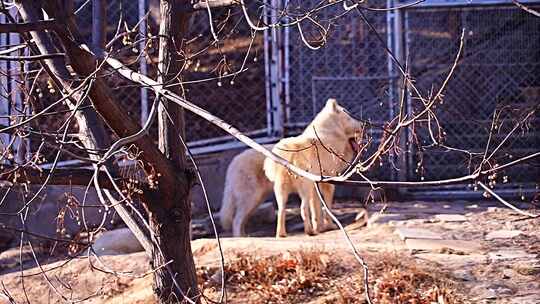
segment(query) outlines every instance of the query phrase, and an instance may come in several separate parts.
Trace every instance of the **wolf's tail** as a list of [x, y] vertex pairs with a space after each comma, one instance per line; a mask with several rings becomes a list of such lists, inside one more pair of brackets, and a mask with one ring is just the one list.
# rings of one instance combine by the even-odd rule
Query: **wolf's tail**
[[226, 181], [225, 186], [222, 203], [220, 211], [220, 219], [221, 227], [225, 230], [232, 230], [232, 224], [235, 211], [234, 192], [231, 188], [232, 186], [227, 182], [231, 182], [227, 178]]

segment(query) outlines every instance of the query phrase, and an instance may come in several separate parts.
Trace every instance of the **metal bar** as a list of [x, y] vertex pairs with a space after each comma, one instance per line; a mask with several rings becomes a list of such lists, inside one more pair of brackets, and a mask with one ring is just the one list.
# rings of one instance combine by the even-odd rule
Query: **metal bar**
[[[398, 38], [399, 32], [396, 26], [398, 16], [397, 15], [401, 13], [400, 10], [390, 10], [386, 12], [387, 44], [388, 46], [399, 60], [400, 58], [398, 54], [401, 50], [399, 46]], [[399, 97], [399, 81], [392, 77], [395, 75], [395, 64], [390, 55], [387, 58], [387, 69], [388, 75], [392, 78], [389, 78], [389, 94], [388, 98], [389, 116], [389, 121], [395, 116], [395, 106], [394, 99]], [[398, 173], [402, 171], [391, 170], [391, 179], [395, 180], [398, 179]], [[396, 157], [395, 153], [389, 153], [389, 161], [394, 164]], [[387, 7], [393, 7], [394, 1], [392, 0], [387, 0]]]
[[106, 4], [104, 0], [92, 0], [92, 43], [94, 47], [104, 48], [106, 43], [107, 35], [107, 30], [106, 32], [107, 24], [107, 15]]
[[[404, 157], [404, 162], [403, 166], [406, 168], [404, 176], [403, 175], [404, 180], [407, 180], [413, 176], [414, 165], [414, 161], [413, 157], [414, 153], [410, 150], [412, 146], [411, 135], [407, 130], [406, 133], [406, 138], [404, 146], [403, 153], [407, 153]], [[403, 58], [407, 58], [407, 57], [410, 52], [410, 48], [409, 48], [411, 40], [410, 34], [409, 17], [409, 10], [405, 10], [403, 22], [404, 22], [404, 31], [403, 40], [404, 38]], [[406, 99], [405, 99], [407, 112], [412, 111], [412, 96], [405, 91]]]
[[[11, 99], [11, 107], [15, 113], [21, 113], [24, 106], [22, 100], [22, 94], [18, 87], [18, 79], [23, 80], [24, 76], [19, 68], [20, 67], [20, 63], [13, 62], [11, 67], [8, 73], [10, 74]], [[15, 161], [19, 163], [24, 163], [26, 155], [20, 155], [19, 147], [24, 149], [22, 146], [26, 144], [25, 140], [19, 137], [14, 141], [14, 146], [17, 151], [14, 151], [16, 156]], [[20, 37], [18, 33], [9, 33], [9, 43], [14, 45], [16, 44], [20, 44]]]
[[[139, 33], [140, 37], [139, 48], [139, 54], [143, 54], [146, 44], [146, 21], [145, 17], [146, 9], [146, 0], [138, 0], [138, 16], [139, 20], [142, 20], [139, 26]], [[140, 91], [141, 100], [140, 98], [141, 108], [141, 125], [143, 125], [148, 118], [148, 92], [146, 88], [142, 87], [141, 86]], [[146, 59], [146, 56], [140, 55], [139, 65], [141, 73], [148, 76], [148, 71]]]
[[[485, 6], [501, 5], [510, 4], [514, 5], [511, 0], [477, 0], [473, 1], [469, 0], [427, 0], [417, 4], [407, 9], [413, 9], [419, 7], [425, 8], [428, 7], [460, 7]], [[536, 0], [521, 0], [518, 2], [525, 4], [531, 4], [540, 3], [540, 1]], [[408, 3], [412, 3], [416, 1], [408, 1], [398, 0], [397, 3], [399, 5], [404, 5]]]
[[[270, 45], [269, 40], [270, 38], [269, 29], [265, 29], [263, 33], [264, 49], [264, 57], [265, 79], [266, 108], [267, 126], [267, 135], [269, 136], [274, 133], [274, 126], [272, 116], [272, 102], [271, 83], [270, 64], [271, 66], [270, 57]], [[263, 22], [268, 25], [268, 16], [267, 12], [268, 8], [264, 6], [265, 11], [263, 15]]]
[[[271, 63], [270, 67], [272, 104], [272, 113], [274, 129], [274, 135], [279, 136], [283, 134], [283, 124], [282, 105], [280, 101], [281, 90], [280, 73], [280, 63], [278, 42], [280, 38], [279, 36], [280, 30], [272, 26], [271, 33], [272, 40], [270, 44], [271, 48]], [[279, 0], [271, 0], [270, 17], [270, 21], [273, 25], [278, 22], [278, 19], [276, 9], [280, 8]]]
[[[189, 148], [193, 155], [197, 155], [209, 153], [214, 153], [223, 151], [237, 148], [246, 147], [244, 143], [237, 141], [232, 141], [226, 143], [208, 146], [199, 147], [193, 148]], [[258, 138], [254, 140], [260, 144], [274, 143], [278, 141], [281, 137], [273, 137], [268, 137]]]
[[[0, 124], [5, 125], [10, 125], [9, 112], [9, 100], [2, 96], [8, 96], [8, 92], [4, 92], [8, 80], [7, 77], [8, 72], [7, 67], [7, 61], [0, 61], [0, 71], [3, 73], [0, 73], [0, 90], [2, 91], [0, 95], [0, 115], [8, 118], [0, 118]], [[2, 152], [6, 147], [10, 140], [10, 135], [5, 133], [0, 135], [0, 146]], [[7, 34], [0, 33], [0, 46], [4, 46], [7, 45]], [[0, 13], [0, 23], [6, 23], [6, 19], [4, 15]], [[6, 162], [5, 158], [2, 162]]]
[[[234, 138], [233, 137], [229, 135], [230, 136], [224, 136], [201, 140], [196, 141], [188, 142], [188, 147], [192, 147], [210, 144], [218, 142], [220, 142], [228, 140], [233, 140]], [[258, 129], [260, 130], [255, 130], [248, 132], [244, 132], [244, 134], [250, 136], [254, 137], [258, 135], [262, 135], [266, 133], [266, 129]]]
[[[283, 47], [284, 51], [284, 57], [283, 55], [284, 61], [283, 67], [284, 73], [284, 79], [283, 83], [284, 89], [284, 106], [285, 110], [284, 123], [290, 119], [290, 59], [290, 27], [285, 27], [283, 31], [283, 35], [284, 43]], [[288, 6], [287, 5], [287, 1], [289, 0], [285, 0], [284, 7]], [[283, 133], [285, 128], [283, 127]]]
[[315, 81], [324, 80], [382, 80], [394, 78], [398, 78], [400, 76], [314, 76], [311, 78]]
[[[405, 65], [405, 51], [404, 47], [405, 45], [403, 28], [404, 26], [403, 14], [408, 11], [398, 10], [394, 14], [392, 27], [393, 37], [393, 51], [397, 59], [401, 64]], [[394, 178], [401, 181], [407, 180], [407, 173], [409, 169], [408, 167], [412, 163], [408, 162], [407, 156], [409, 154], [407, 143], [409, 135], [408, 129], [404, 130], [405, 135], [400, 138], [401, 153], [398, 157], [398, 159], [400, 170], [397, 172], [394, 171]], [[394, 109], [398, 108], [398, 112], [400, 107], [399, 102], [405, 97], [401, 94], [407, 94], [405, 88], [399, 88], [402, 83], [403, 76], [399, 74], [395, 64], [392, 64], [392, 76], [397, 77], [393, 81], [392, 87], [396, 90], [394, 97], [396, 98], [398, 102], [397, 107], [391, 107]], [[404, 110], [409, 112], [409, 107], [407, 104]], [[395, 1], [392, 0], [392, 5], [395, 5]], [[399, 191], [404, 192], [405, 190], [400, 189]]]

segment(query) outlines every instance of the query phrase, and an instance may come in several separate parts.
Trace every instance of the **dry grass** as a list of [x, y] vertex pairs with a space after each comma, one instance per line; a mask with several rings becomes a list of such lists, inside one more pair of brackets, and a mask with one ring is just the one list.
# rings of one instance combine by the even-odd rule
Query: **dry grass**
[[[261, 257], [239, 254], [225, 267], [225, 274], [229, 303], [365, 303], [362, 271], [352, 260], [337, 258], [335, 253], [317, 250], [303, 250], [265, 257]], [[370, 289], [375, 303], [445, 304], [462, 303], [457, 292], [458, 286], [447, 276], [440, 272], [430, 268], [420, 268], [410, 257], [393, 254], [379, 254], [366, 257], [370, 268]], [[205, 292], [210, 298], [215, 299], [221, 282], [221, 276], [218, 267], [203, 267], [198, 270], [199, 280]]]
[[[225, 276], [229, 294], [235, 299], [245, 298], [250, 303], [291, 303], [291, 301], [301, 301], [306, 300], [327, 289], [332, 278], [336, 277], [343, 272], [337, 261], [333, 260], [329, 254], [323, 251], [305, 251], [287, 252], [283, 254], [266, 257], [258, 257], [249, 255], [239, 254], [225, 267]], [[199, 280], [205, 289], [219, 287], [221, 280], [219, 268], [211, 267], [205, 267], [198, 270]]]

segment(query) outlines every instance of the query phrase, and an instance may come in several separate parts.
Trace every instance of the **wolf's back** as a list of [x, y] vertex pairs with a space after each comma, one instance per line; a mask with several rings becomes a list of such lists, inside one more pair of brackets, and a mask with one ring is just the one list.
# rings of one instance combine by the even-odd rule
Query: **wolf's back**
[[[272, 151], [288, 161], [292, 164], [306, 170], [305, 161], [305, 157], [309, 158], [308, 154], [312, 153], [313, 139], [309, 138], [305, 138], [301, 136], [285, 138], [276, 144]], [[267, 177], [270, 181], [275, 182], [276, 177], [281, 174], [285, 174], [285, 172], [289, 170], [285, 167], [267, 158], [264, 164], [264, 170]]]

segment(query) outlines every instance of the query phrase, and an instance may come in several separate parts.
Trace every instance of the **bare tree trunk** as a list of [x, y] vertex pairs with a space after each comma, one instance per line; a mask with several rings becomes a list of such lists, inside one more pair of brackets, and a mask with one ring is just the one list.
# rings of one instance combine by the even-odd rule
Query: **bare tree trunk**
[[[159, 208], [150, 208], [150, 225], [157, 244], [161, 252], [153, 251], [153, 258], [154, 266], [162, 265], [171, 259], [170, 269], [180, 288], [180, 292], [175, 286], [170, 272], [163, 268], [154, 272], [155, 291], [161, 303], [181, 302], [184, 296], [199, 302], [199, 293], [197, 285], [196, 274], [190, 243], [191, 207], [190, 191], [186, 196], [177, 198], [171, 209]], [[160, 0], [160, 12], [158, 82], [164, 84], [176, 82], [181, 69], [178, 54], [182, 47], [184, 36], [188, 29], [189, 14], [179, 14], [178, 1], [170, 0]], [[170, 105], [166, 98], [161, 98], [158, 110], [158, 142], [159, 148], [167, 158], [171, 160], [178, 169], [182, 171], [188, 170], [185, 150], [178, 136], [185, 138], [185, 131], [184, 110], [176, 105]], [[176, 93], [181, 92], [177, 85], [175, 89]]]
[[[111, 143], [110, 136], [106, 132], [105, 128], [97, 113], [93, 109], [85, 108], [84, 109], [76, 111], [75, 116], [79, 130], [79, 137], [85, 148], [90, 151], [108, 148]], [[44, 68], [59, 87], [67, 90], [74, 86], [69, 72], [63, 58], [53, 58], [42, 61]], [[145, 232], [140, 221], [132, 217], [129, 211], [122, 204], [114, 203], [114, 207], [117, 213], [137, 237], [150, 254], [149, 245], [150, 241]], [[23, 21], [30, 22], [41, 22], [42, 17], [41, 6], [34, 3], [16, 1]], [[31, 31], [30, 35], [36, 46], [38, 52], [42, 54], [48, 54], [56, 52], [54, 45], [49, 35], [43, 31]], [[75, 93], [73, 98], [67, 99], [66, 103], [71, 110], [75, 110], [77, 101], [81, 98], [81, 93]], [[110, 159], [106, 164], [113, 176], [118, 176], [118, 168]], [[63, 7], [67, 12], [72, 11], [72, 1], [63, 1]], [[100, 159], [97, 154], [90, 153], [89, 158], [96, 160]], [[102, 186], [105, 187], [108, 183], [107, 179], [99, 179]], [[108, 190], [104, 189], [110, 200], [114, 199]], [[101, 10], [102, 16], [102, 22], [106, 17], [105, 12]], [[60, 183], [63, 178], [57, 178], [53, 182]], [[96, 47], [104, 47], [105, 40], [103, 39], [102, 44]], [[68, 90], [64, 94], [69, 94]], [[78, 177], [83, 176], [78, 173]]]
[[[170, 303], [183, 302], [185, 296], [199, 303], [199, 292], [197, 286], [195, 268], [191, 248], [189, 232], [191, 217], [190, 191], [194, 178], [193, 173], [187, 168], [184, 150], [176, 137], [184, 134], [183, 111], [171, 111], [171, 116], [175, 124], [167, 126], [166, 131], [162, 131], [160, 141], [161, 152], [148, 135], [144, 135], [134, 142], [141, 152], [144, 168], [151, 181], [152, 189], [144, 193], [144, 202], [150, 215], [150, 222], [157, 245], [154, 247], [153, 264], [157, 270], [155, 274], [155, 286], [157, 295], [162, 303]], [[66, 53], [70, 58], [73, 69], [81, 77], [86, 77], [94, 72], [97, 65], [95, 58], [85, 51], [77, 28], [73, 20], [66, 15], [65, 7], [71, 0], [57, 0], [42, 3], [49, 15], [54, 17], [59, 23], [55, 30], [61, 40]], [[110, 93], [109, 87], [98, 74], [89, 93], [94, 108], [117, 135], [123, 137], [133, 134], [139, 129], [138, 124], [129, 117]], [[174, 2], [165, 2], [162, 24], [166, 24], [164, 31], [166, 38], [162, 49], [167, 51], [160, 55], [163, 81], [173, 78], [179, 70], [176, 51], [181, 43], [183, 34], [187, 27], [187, 15], [182, 15], [173, 9]], [[52, 70], [52, 74], [63, 75], [66, 64], [49, 64], [61, 71]], [[23, 6], [28, 4], [28, 8], [36, 8], [36, 3], [21, 1]], [[160, 114], [161, 119], [166, 122], [165, 105]], [[33, 39], [48, 38], [47, 35], [39, 37], [33, 35]], [[64, 87], [69, 88], [69, 83], [61, 83]], [[41, 53], [48, 53], [44, 48]], [[167, 267], [161, 267], [168, 263]]]
[[[75, 111], [75, 117], [79, 127], [79, 138], [85, 147], [90, 150], [95, 150], [106, 147], [110, 144], [109, 138], [105, 131], [103, 124], [99, 119], [97, 113], [88, 107]], [[67, 68], [63, 58], [56, 57], [44, 60], [44, 68], [55, 76], [53, 79], [60, 88], [68, 88], [72, 87], [72, 78]], [[45, 31], [31, 31], [30, 35], [36, 46], [41, 54], [49, 54], [57, 52], [51, 39]], [[26, 22], [36, 22], [42, 20], [43, 16], [39, 6], [25, 1], [17, 1], [22, 19]], [[76, 105], [82, 94], [78, 93], [72, 98], [67, 99], [66, 103], [71, 110], [77, 109]], [[64, 95], [70, 93], [64, 91]]]

